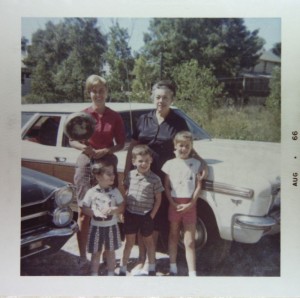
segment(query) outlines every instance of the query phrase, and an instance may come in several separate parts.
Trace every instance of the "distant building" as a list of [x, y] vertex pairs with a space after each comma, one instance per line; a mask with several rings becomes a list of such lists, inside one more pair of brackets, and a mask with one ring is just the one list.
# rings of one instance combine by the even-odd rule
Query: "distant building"
[[251, 69], [251, 73], [261, 74], [263, 75], [267, 75], [271, 76], [274, 67], [282, 65], [281, 64], [281, 58], [273, 53], [270, 49], [269, 51], [264, 51], [262, 54], [259, 59], [259, 63], [257, 64]]
[[[238, 77], [234, 78], [223, 78], [218, 81], [224, 83], [226, 89], [233, 98], [238, 102], [242, 104], [251, 102], [257, 104], [264, 104], [266, 97], [270, 94], [269, 84], [272, 74], [274, 68], [281, 65], [281, 58], [277, 56], [271, 51], [264, 51], [261, 55], [257, 64], [249, 69], [245, 69], [240, 73]], [[249, 99], [254, 97], [255, 97], [255, 100], [251, 100]]]

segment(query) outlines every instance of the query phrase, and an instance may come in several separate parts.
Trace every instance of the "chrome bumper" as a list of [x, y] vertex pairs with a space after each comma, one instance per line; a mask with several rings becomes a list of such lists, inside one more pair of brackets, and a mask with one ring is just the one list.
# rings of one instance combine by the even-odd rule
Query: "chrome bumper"
[[255, 216], [239, 215], [235, 215], [233, 221], [233, 240], [244, 243], [255, 243], [259, 241], [264, 235], [278, 233], [280, 230], [280, 215], [279, 211], [263, 217]]
[[63, 245], [72, 235], [78, 231], [78, 226], [76, 222], [72, 221], [68, 227], [60, 228], [56, 228], [40, 234], [27, 236], [21, 239], [21, 252], [22, 250], [26, 251], [20, 256], [23, 258], [38, 254], [44, 252], [48, 250], [54, 251], [58, 251]]

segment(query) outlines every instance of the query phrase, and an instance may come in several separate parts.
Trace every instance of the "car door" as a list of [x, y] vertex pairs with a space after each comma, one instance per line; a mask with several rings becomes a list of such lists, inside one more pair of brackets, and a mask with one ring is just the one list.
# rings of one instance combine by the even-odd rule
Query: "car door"
[[36, 113], [25, 125], [22, 130], [22, 165], [48, 174], [69, 182], [73, 181], [75, 163], [78, 155], [78, 151], [70, 147], [65, 143], [63, 143], [63, 124], [66, 118], [67, 114], [51, 113], [52, 114], [42, 113]]

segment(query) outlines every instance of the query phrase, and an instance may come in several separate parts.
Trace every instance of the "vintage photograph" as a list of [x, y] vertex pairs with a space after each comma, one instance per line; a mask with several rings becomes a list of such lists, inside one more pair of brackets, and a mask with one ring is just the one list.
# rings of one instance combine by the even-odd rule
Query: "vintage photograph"
[[[277, 18], [85, 18], [22, 18], [22, 74], [22, 151], [21, 275], [40, 276], [105, 275], [214, 276], [280, 276], [280, 164], [276, 161], [280, 160], [281, 56], [281, 20]], [[90, 219], [95, 213], [90, 214], [82, 204], [87, 198], [87, 190], [96, 186], [103, 190], [112, 185], [120, 191], [125, 202], [115, 216], [122, 243], [107, 248], [101, 234], [91, 240], [91, 227], [107, 227], [104, 212], [99, 222]], [[117, 158], [115, 184], [101, 184], [92, 167], [112, 157]], [[141, 169], [132, 156], [134, 148], [140, 144], [147, 145], [151, 149], [149, 166]], [[130, 179], [131, 162], [140, 176], [152, 172], [158, 176], [160, 187], [155, 181]], [[194, 172], [203, 174], [197, 191], [197, 179], [179, 163], [180, 159], [186, 163], [198, 159]], [[181, 150], [174, 140], [176, 132], [191, 131], [191, 136], [182, 136], [178, 144], [184, 144], [189, 140], [186, 154], [181, 156]], [[149, 230], [144, 227], [144, 216], [150, 213], [155, 226]], [[105, 256], [106, 250], [116, 252], [110, 268]], [[192, 179], [187, 193], [176, 186]], [[175, 163], [169, 171], [164, 170], [167, 161], [174, 159]], [[97, 242], [97, 251], [91, 250], [92, 241]], [[145, 181], [147, 190], [140, 189]], [[177, 210], [182, 202], [183, 210]], [[166, 185], [166, 175], [170, 180]], [[153, 243], [147, 243], [153, 237]]]
[[85, 4], [79, 0], [36, 3], [31, 0], [17, 1], [18, 7], [1, 0], [2, 30], [5, 49], [1, 56], [1, 92], [4, 116], [0, 117], [3, 139], [1, 188], [3, 193], [1, 267], [0, 295], [54, 295], [78, 297], [249, 297], [296, 297], [299, 290], [297, 269], [300, 264], [298, 229], [300, 222], [296, 212], [299, 208], [299, 123], [300, 111], [297, 72], [299, 64], [297, 57], [300, 47], [293, 33], [298, 24], [296, 15], [300, 7], [291, 1], [273, 4], [269, 0], [258, 7], [249, 1], [236, 5], [233, 0], [183, 3], [177, 0], [144, 2], [115, 0], [111, 2], [90, 0]]

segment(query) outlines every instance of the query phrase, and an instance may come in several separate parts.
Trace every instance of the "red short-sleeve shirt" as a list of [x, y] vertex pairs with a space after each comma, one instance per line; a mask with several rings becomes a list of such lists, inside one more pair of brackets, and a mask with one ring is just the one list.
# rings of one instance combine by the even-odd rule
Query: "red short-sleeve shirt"
[[123, 144], [124, 146], [126, 136], [125, 135], [125, 127], [122, 119], [120, 115], [116, 112], [107, 107], [105, 109], [103, 115], [101, 115], [95, 111], [92, 106], [83, 111], [92, 115], [96, 121], [96, 125], [95, 130], [93, 134], [89, 140], [89, 144], [95, 149], [100, 149], [112, 147], [114, 144], [114, 139], [117, 144]]

